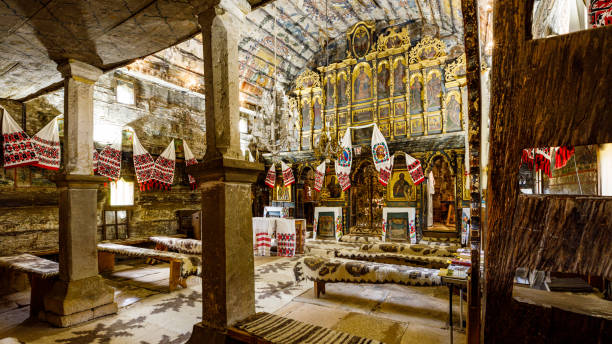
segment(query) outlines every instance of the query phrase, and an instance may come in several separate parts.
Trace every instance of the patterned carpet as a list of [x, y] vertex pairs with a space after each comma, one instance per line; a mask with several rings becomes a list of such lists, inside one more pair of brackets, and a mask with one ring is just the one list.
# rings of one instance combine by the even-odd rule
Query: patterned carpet
[[[174, 344], [185, 343], [190, 337], [193, 325], [201, 320], [202, 305], [201, 282], [198, 277], [191, 277], [188, 282], [188, 288], [169, 293], [156, 293], [121, 309], [117, 315], [103, 318], [76, 327], [65, 329], [51, 328], [45, 323], [28, 319], [29, 307], [24, 307], [0, 314], [0, 323], [15, 324], [0, 328], [0, 338], [14, 337], [25, 343], [44, 344], [56, 343], [71, 344], [97, 343], [112, 344], [118, 343], [155, 344]], [[307, 284], [295, 285], [292, 269], [296, 258], [278, 258], [255, 268], [256, 306], [257, 312], [273, 312], [290, 302], [293, 298], [309, 288]]]

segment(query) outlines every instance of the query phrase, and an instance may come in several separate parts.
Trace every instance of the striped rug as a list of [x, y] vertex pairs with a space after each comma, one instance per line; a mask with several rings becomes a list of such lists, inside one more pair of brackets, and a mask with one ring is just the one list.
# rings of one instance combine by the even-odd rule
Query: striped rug
[[381, 342], [360, 337], [309, 324], [268, 313], [262, 312], [236, 325], [237, 328], [276, 344], [378, 344], [383, 342]]

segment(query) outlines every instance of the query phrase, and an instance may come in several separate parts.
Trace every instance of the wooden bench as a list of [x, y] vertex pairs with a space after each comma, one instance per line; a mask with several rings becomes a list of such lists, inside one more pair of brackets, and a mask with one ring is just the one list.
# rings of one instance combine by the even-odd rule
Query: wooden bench
[[114, 271], [115, 257], [116, 254], [125, 256], [147, 258], [151, 258], [163, 261], [169, 262], [170, 266], [169, 287], [170, 291], [176, 290], [178, 286], [186, 287], [186, 278], [191, 275], [201, 275], [201, 256], [189, 255], [178, 253], [116, 244], [110, 243], [100, 243], [98, 246], [98, 268], [101, 273], [110, 272]]
[[170, 250], [186, 254], [202, 254], [202, 242], [201, 240], [172, 237], [164, 236], [153, 236], [148, 239], [156, 244], [155, 250], [167, 251]]
[[325, 283], [333, 283], [337, 282], [352, 283], [391, 283], [415, 286], [434, 286], [441, 285], [439, 270], [408, 266], [334, 258], [306, 256], [297, 261], [294, 270], [296, 281], [301, 281], [306, 279], [314, 281], [315, 297], [319, 297], [321, 293], [325, 294]]
[[338, 344], [383, 344], [378, 341], [361, 337], [319, 326], [272, 314], [262, 312], [254, 315], [238, 323], [232, 328], [228, 329], [228, 336], [233, 339], [247, 343], [266, 344], [297, 343]]
[[29, 254], [20, 254], [20, 255], [0, 257], [0, 267], [20, 272], [26, 273], [28, 277], [31, 287], [30, 312], [30, 317], [37, 317], [39, 312], [44, 309], [44, 294], [51, 289], [53, 282], [59, 274], [59, 263]]

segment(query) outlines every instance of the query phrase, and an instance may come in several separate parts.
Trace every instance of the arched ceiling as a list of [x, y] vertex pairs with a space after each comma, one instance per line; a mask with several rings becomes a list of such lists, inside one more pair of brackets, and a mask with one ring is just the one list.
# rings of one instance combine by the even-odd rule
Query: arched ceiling
[[[418, 26], [426, 25], [441, 37], [454, 37], [462, 41], [463, 30], [460, 0], [296, 0], [276, 0], [247, 14], [245, 31], [239, 47], [243, 97], [257, 98], [264, 89], [270, 90], [274, 83], [273, 78], [275, 67], [277, 71], [277, 82], [286, 88], [305, 68], [312, 67], [312, 61], [318, 57], [326, 40], [331, 41], [327, 49], [331, 50], [344, 48], [342, 44], [335, 44], [343, 40], [347, 31], [359, 21], [375, 21], [386, 26], [408, 22]], [[275, 32], [277, 37], [276, 50], [276, 62], [274, 42]], [[336, 51], [330, 55], [338, 55]]]

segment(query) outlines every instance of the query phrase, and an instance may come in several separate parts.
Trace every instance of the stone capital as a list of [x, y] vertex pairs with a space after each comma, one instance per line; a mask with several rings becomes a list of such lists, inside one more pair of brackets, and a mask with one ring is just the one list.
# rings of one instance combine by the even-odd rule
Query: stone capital
[[51, 181], [56, 183], [58, 187], [65, 187], [73, 189], [97, 189], [99, 185], [100, 185], [108, 181], [108, 177], [93, 175], [87, 175], [71, 174], [59, 173], [50, 177]]
[[255, 183], [260, 172], [264, 171], [264, 165], [260, 163], [251, 162], [243, 160], [233, 159], [223, 157], [219, 157], [211, 160], [206, 160], [199, 164], [187, 167], [187, 172], [195, 178], [200, 183], [211, 181], [218, 181], [242, 183]]
[[251, 11], [251, 7], [247, 0], [215, 0], [207, 3], [207, 4], [196, 9], [198, 20], [202, 26], [206, 21], [210, 22], [211, 17], [228, 13], [241, 21], [244, 21], [246, 15]]
[[66, 79], [75, 79], [75, 80], [91, 84], [94, 84], [103, 73], [101, 69], [77, 60], [70, 59], [65, 62], [58, 65], [57, 69], [62, 75]]

